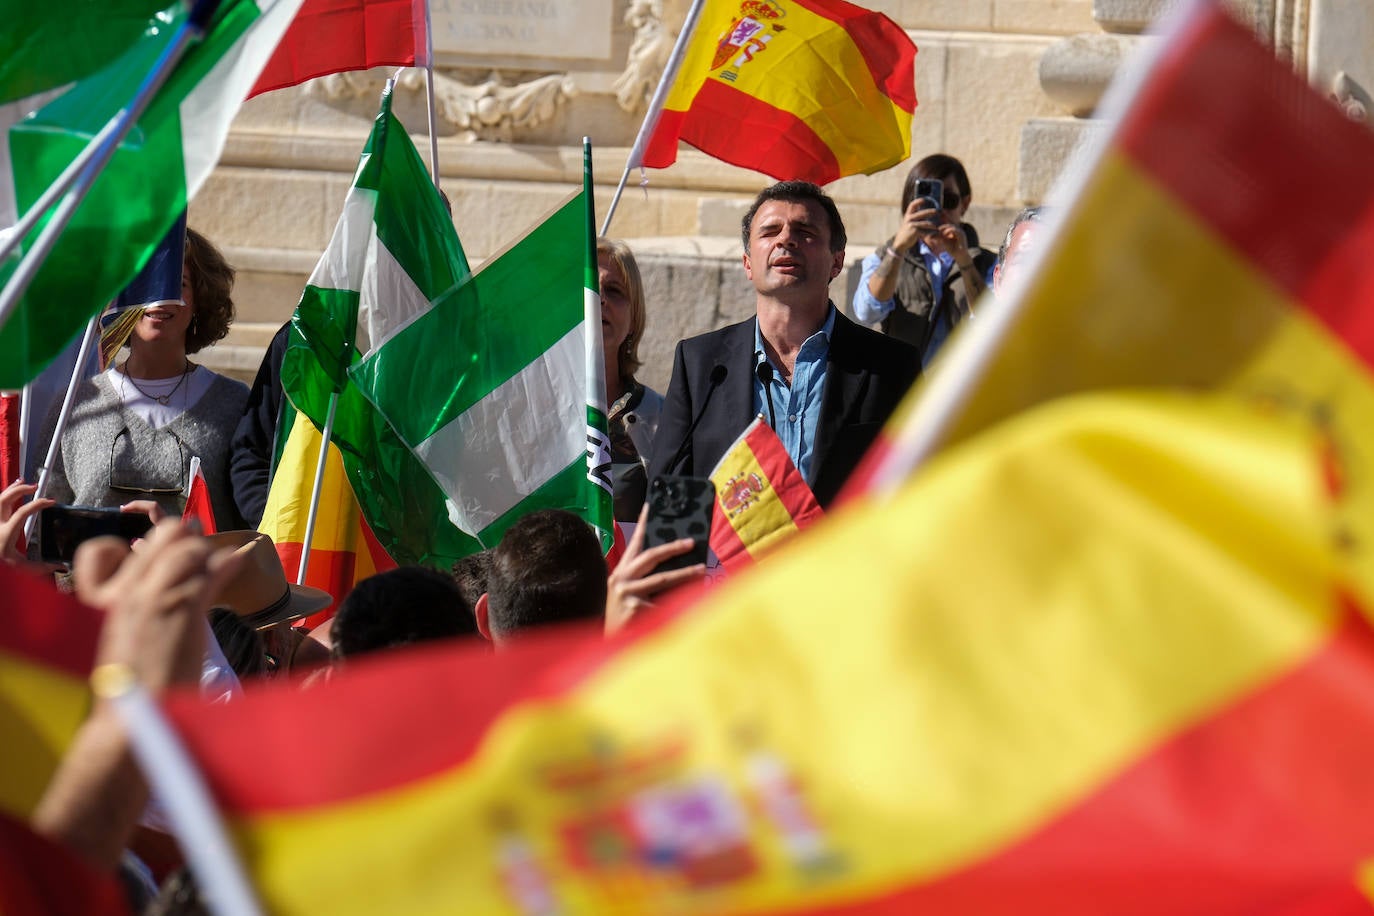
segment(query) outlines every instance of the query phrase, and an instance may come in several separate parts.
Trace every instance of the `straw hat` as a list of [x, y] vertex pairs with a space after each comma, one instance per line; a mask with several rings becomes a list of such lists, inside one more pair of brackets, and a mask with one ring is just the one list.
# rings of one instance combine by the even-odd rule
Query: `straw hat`
[[223, 589], [215, 601], [216, 605], [228, 607], [254, 629], [262, 629], [283, 622], [295, 620], [324, 609], [333, 602], [332, 595], [320, 589], [289, 583], [272, 540], [269, 536], [252, 530], [223, 532], [207, 536], [216, 548], [235, 547], [235, 555], [244, 557], [240, 571]]

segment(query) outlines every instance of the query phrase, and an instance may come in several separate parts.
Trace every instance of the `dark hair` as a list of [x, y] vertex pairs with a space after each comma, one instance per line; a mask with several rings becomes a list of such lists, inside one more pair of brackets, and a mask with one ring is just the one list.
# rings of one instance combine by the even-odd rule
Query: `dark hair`
[[526, 514], [509, 529], [493, 552], [488, 582], [488, 626], [494, 638], [552, 623], [601, 617], [604, 613], [607, 590], [607, 572], [598, 536], [584, 520], [569, 512], [553, 509]]
[[916, 195], [915, 190], [916, 182], [921, 179], [938, 179], [943, 181], [947, 177], [952, 176], [957, 179], [965, 197], [973, 193], [966, 170], [962, 163], [956, 158], [947, 154], [939, 153], [924, 157], [913, 166], [906, 178], [902, 195], [901, 212], [904, 213]]
[[770, 201], [781, 201], [789, 203], [815, 202], [824, 211], [829, 221], [830, 235], [830, 249], [833, 254], [844, 250], [847, 243], [847, 234], [839, 211], [833, 199], [818, 186], [809, 182], [792, 180], [778, 182], [760, 192], [742, 219], [741, 231], [744, 250], [748, 252], [753, 219], [761, 205]]
[[185, 258], [194, 300], [194, 308], [186, 339], [186, 354], [194, 354], [224, 338], [235, 317], [234, 305], [231, 294], [236, 272], [214, 245], [200, 233], [188, 227], [186, 234]]
[[405, 566], [369, 577], [358, 583], [341, 604], [330, 630], [336, 654], [345, 657], [423, 642], [477, 633], [474, 614], [451, 577], [434, 570], [417, 566]]
[[475, 606], [478, 598], [488, 590], [488, 582], [492, 559], [492, 550], [488, 549], [464, 557], [455, 562], [451, 568], [451, 575], [459, 591], [470, 606]]
[[226, 659], [240, 680], [263, 676], [268, 673], [265, 643], [260, 632], [250, 626], [237, 614], [223, 607], [210, 610], [209, 619], [214, 637]]
[[1028, 222], [1041, 222], [1048, 213], [1047, 209], [1042, 205], [1023, 208], [1016, 216], [1006, 231], [998, 253], [997, 264], [1001, 264], [1005, 259], [1007, 251], [1010, 246], [1014, 232], [1022, 224]]

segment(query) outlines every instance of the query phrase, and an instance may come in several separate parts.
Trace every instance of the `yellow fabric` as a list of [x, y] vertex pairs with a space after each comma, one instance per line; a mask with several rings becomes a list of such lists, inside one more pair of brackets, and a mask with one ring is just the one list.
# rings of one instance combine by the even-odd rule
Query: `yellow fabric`
[[63, 671], [36, 664], [0, 649], [0, 762], [0, 810], [22, 821], [27, 820], [76, 732], [90, 710], [90, 695], [86, 682]]
[[[1355, 443], [1374, 426], [1374, 394], [1368, 373], [1339, 342], [1235, 250], [1117, 152], [1107, 154], [1067, 222], [1058, 248], [1030, 283], [1025, 299], [979, 379], [976, 392], [958, 408], [942, 442], [947, 447], [1034, 405], [1074, 392], [1141, 386], [1224, 391], [1301, 420], [1331, 439], [1345, 462], [1368, 462]], [[1341, 499], [1343, 519], [1353, 536], [1356, 581], [1363, 596], [1374, 596], [1374, 560], [1364, 546], [1374, 542], [1374, 475], [1358, 467]], [[889, 426], [899, 447], [924, 420], [922, 394], [963, 371], [958, 352], [940, 361], [930, 381], [913, 391]], [[994, 303], [982, 311], [983, 323], [1002, 320]], [[953, 348], [971, 343], [960, 334]]]
[[[721, 586], [703, 606], [624, 653], [560, 703], [525, 704], [499, 720], [467, 765], [411, 786], [319, 812], [295, 812], [237, 824], [238, 835], [269, 908], [275, 913], [514, 912], [555, 895], [563, 911], [609, 913], [753, 911], [799, 903], [817, 907], [903, 886], [983, 858], [1046, 822], [1163, 740], [1302, 662], [1333, 630], [1338, 567], [1310, 429], [1222, 400], [1120, 394], [1067, 399], [1019, 417], [945, 454], [890, 500], [860, 502], [826, 518], [782, 553]], [[689, 889], [683, 877], [610, 870], [602, 880], [575, 869], [562, 840], [577, 817], [647, 804], [687, 785], [728, 800], [756, 870], [714, 889]], [[785, 835], [758, 785], [793, 784], [815, 828], [810, 838]], [[558, 775], [579, 768], [602, 774], [583, 791], [558, 790]]]
[[[910, 155], [911, 114], [898, 107], [880, 90], [853, 38], [839, 24], [787, 0], [764, 0], [753, 5], [736, 0], [707, 0], [682, 60], [678, 76], [665, 101], [665, 108], [686, 112], [707, 78], [719, 80], [723, 71], [735, 77], [724, 81], [732, 88], [803, 120], [836, 156], [842, 174], [872, 173], [903, 161]], [[767, 31], [768, 42], [747, 61], [737, 64], [740, 55], [733, 53], [722, 71], [711, 71], [719, 43], [748, 6], [766, 8], [779, 16], [775, 20], [755, 13], [755, 19], [769, 26], [776, 22], [783, 31]], [[874, 163], [874, 149], [893, 149], [891, 161]]]
[[[276, 544], [303, 544], [312, 491], [322, 435], [305, 414], [297, 413], [278, 467], [274, 475], [259, 531], [269, 535]], [[359, 573], [355, 581], [374, 573], [370, 554], [363, 540], [360, 510], [347, 479], [338, 447], [330, 444], [312, 544], [312, 550], [356, 553]]]

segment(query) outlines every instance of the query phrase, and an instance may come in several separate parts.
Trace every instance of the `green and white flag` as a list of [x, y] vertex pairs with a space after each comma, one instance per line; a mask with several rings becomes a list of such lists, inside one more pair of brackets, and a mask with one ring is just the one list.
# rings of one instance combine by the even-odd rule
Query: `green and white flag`
[[352, 378], [426, 466], [448, 499], [449, 514], [457, 526], [489, 547], [496, 544], [506, 529], [526, 512], [558, 507], [578, 514], [599, 529], [605, 549], [611, 542], [610, 484], [603, 387], [596, 383], [600, 370], [600, 318], [593, 257], [591, 290], [584, 285], [587, 258], [595, 240], [588, 237], [590, 197], [584, 192], [573, 197], [525, 237], [402, 327], [390, 329], [388, 337], [349, 372]]
[[[34, 279], [19, 308], [0, 331], [0, 388], [18, 388], [34, 377], [92, 317], [131, 280], [206, 179], [220, 157], [232, 119], [299, 8], [302, 0], [223, 0], [203, 40], [188, 51], [93, 186]], [[135, 44], [113, 63], [89, 77], [9, 130], [12, 167], [19, 213], [28, 209], [117, 111], [127, 106], [188, 12], [179, 1], [152, 18]], [[13, 257], [0, 266], [0, 285], [8, 281], [19, 259]]]
[[0, 16], [6, 24], [0, 35], [0, 103], [17, 100], [82, 79], [110, 63], [132, 45], [147, 26], [149, 18], [166, 5], [166, 0], [52, 0], [40, 4], [31, 0], [0, 0]]
[[[442, 201], [403, 125], [393, 116], [389, 91], [383, 100], [330, 243], [310, 277], [296, 311], [282, 370], [283, 389], [294, 406], [323, 429], [332, 395], [339, 395], [331, 441], [339, 447], [354, 495], [379, 542], [398, 563], [447, 568], [456, 560], [482, 548], [450, 522], [445, 496], [427, 470], [350, 379], [348, 369], [430, 308], [433, 301], [456, 288], [470, 273], [460, 242]], [[439, 378], [437, 366], [414, 364], [406, 370]]]

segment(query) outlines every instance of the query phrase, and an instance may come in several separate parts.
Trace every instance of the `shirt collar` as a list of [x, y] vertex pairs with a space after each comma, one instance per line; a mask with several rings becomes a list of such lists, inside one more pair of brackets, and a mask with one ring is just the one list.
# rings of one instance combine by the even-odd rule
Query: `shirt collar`
[[[818, 335], [823, 335], [823, 343], [828, 348], [836, 321], [837, 310], [832, 302], [828, 302], [826, 318], [821, 327], [803, 343], [803, 348]], [[755, 339], [754, 343], [755, 365], [764, 362], [767, 358], [760, 327], [756, 316], [755, 323]]]

